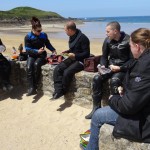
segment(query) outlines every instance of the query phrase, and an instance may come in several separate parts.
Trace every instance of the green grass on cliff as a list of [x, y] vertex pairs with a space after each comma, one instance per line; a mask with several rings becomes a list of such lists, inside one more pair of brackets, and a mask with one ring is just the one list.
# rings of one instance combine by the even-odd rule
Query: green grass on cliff
[[18, 17], [18, 18], [27, 19], [31, 19], [32, 16], [35, 16], [39, 18], [40, 19], [44, 19], [57, 18], [61, 18], [63, 17], [58, 14], [54, 12], [46, 11], [41, 10], [29, 7], [18, 7], [13, 9], [12, 9], [8, 11], [0, 11], [0, 19], [10, 19]]

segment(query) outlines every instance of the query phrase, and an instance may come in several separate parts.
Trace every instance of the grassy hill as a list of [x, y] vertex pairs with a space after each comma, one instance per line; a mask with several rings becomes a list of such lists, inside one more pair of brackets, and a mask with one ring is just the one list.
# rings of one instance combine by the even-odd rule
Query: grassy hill
[[40, 19], [44, 19], [59, 18], [64, 18], [58, 14], [54, 12], [46, 11], [41, 10], [29, 7], [18, 7], [13, 9], [12, 9], [8, 11], [0, 11], [0, 19], [3, 20], [8, 19], [19, 18], [27, 20], [25, 19], [31, 19], [32, 16], [36, 16], [37, 17]]

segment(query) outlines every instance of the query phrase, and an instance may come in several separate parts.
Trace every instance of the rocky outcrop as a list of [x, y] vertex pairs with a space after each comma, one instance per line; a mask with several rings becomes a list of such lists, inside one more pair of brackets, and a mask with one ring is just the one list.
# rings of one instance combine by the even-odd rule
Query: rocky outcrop
[[[26, 19], [18, 17], [14, 17], [10, 19], [1, 19], [0, 22], [0, 27], [11, 27], [16, 26], [14, 27], [19, 26], [30, 25], [30, 19]], [[58, 17], [52, 18], [54, 17], [50, 17], [47, 19], [40, 19], [41, 23], [44, 24], [50, 24], [50, 23], [55, 24], [62, 23], [64, 24], [71, 19], [68, 18]], [[76, 19], [75, 18], [71, 20], [73, 20], [78, 24], [82, 24], [83, 22], [82, 20]]]
[[105, 125], [102, 126], [100, 132], [99, 149], [102, 150], [150, 150], [150, 144], [144, 143], [132, 142], [122, 138], [118, 139], [117, 139], [112, 136], [113, 126], [105, 124]]

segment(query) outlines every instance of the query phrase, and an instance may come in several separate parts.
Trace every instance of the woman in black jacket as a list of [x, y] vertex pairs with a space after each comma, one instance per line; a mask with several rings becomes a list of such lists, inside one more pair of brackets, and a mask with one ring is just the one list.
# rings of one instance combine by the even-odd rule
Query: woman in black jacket
[[45, 47], [52, 51], [53, 54], [57, 53], [56, 52], [55, 48], [52, 46], [50, 42], [46, 33], [42, 32], [42, 27], [39, 19], [35, 17], [32, 17], [31, 23], [32, 25], [32, 31], [28, 33], [25, 37], [25, 47], [27, 54], [28, 52], [27, 67], [27, 77], [29, 85], [27, 96], [29, 96], [36, 93], [37, 86], [39, 78], [41, 71], [41, 66], [45, 64], [46, 60], [47, 52], [46, 54]]
[[132, 53], [135, 58], [133, 62], [130, 66], [125, 78], [124, 87], [124, 93], [122, 96], [118, 95], [111, 95], [109, 99], [109, 106], [104, 107], [97, 110], [94, 114], [92, 118], [91, 127], [91, 134], [89, 143], [86, 150], [99, 150], [98, 139], [99, 141], [99, 131], [101, 127], [104, 123], [115, 125], [113, 132], [113, 135], [116, 137], [125, 138], [134, 141], [150, 143], [150, 86], [150, 29], [140, 28], [135, 31], [131, 34], [130, 41], [130, 45]]

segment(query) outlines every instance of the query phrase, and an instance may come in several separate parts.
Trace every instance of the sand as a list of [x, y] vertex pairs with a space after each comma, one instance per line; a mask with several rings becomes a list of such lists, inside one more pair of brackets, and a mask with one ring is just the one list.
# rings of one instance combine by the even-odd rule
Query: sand
[[[14, 92], [11, 96], [7, 94], [0, 95], [0, 147], [1, 150], [80, 150], [79, 145], [80, 137], [79, 139], [79, 134], [89, 129], [90, 125], [90, 120], [84, 119], [85, 115], [89, 113], [90, 110], [70, 103], [65, 103], [64, 99], [59, 99], [55, 101], [50, 101], [51, 96], [42, 96], [44, 95], [36, 96], [32, 96], [26, 97], [25, 93], [17, 97]], [[26, 32], [30, 31], [30, 26], [26, 26], [22, 31], [19, 27], [15, 28], [0, 28], [0, 37], [7, 48], [7, 51], [3, 54], [11, 56], [12, 52], [12, 46], [17, 48], [21, 42], [23, 43]], [[67, 39], [50, 39], [51, 43], [56, 49], [58, 53], [64, 50], [68, 49]], [[98, 55], [101, 53], [101, 43], [92, 40], [91, 45], [91, 53]], [[45, 30], [49, 29], [54, 32], [58, 32], [63, 30], [61, 25], [50, 26], [46, 25]]]
[[[12, 47], [15, 47], [17, 49], [21, 42], [22, 43], [24, 44], [24, 38], [27, 33], [31, 30], [31, 26], [29, 25], [30, 26], [24, 25], [26, 26], [15, 27], [11, 27], [3, 28], [5, 27], [0, 27], [0, 37], [5, 45], [6, 45], [7, 49], [5, 53], [3, 54], [7, 55], [11, 55], [12, 53]], [[68, 49], [68, 39], [52, 38], [53, 39], [49, 39], [51, 43], [56, 49], [58, 53], [62, 53], [61, 52]], [[64, 24], [49, 24], [51, 25], [46, 24], [44, 25], [42, 25], [42, 27], [43, 31], [47, 33], [51, 33], [64, 32]], [[101, 54], [102, 43], [96, 40], [91, 40], [90, 44], [91, 52], [92, 54], [99, 55]], [[50, 52], [49, 50], [48, 52]]]
[[79, 150], [79, 134], [89, 128], [90, 122], [89, 120], [85, 120], [84, 117], [89, 111], [89, 110], [79, 106], [69, 103], [65, 103], [64, 99], [60, 99], [55, 101], [50, 101], [48, 96], [43, 96], [39, 99], [34, 96], [26, 97], [24, 93], [21, 100], [9, 98], [0, 101], [0, 134], [0, 149], [3, 150]]

